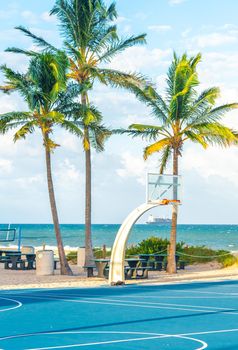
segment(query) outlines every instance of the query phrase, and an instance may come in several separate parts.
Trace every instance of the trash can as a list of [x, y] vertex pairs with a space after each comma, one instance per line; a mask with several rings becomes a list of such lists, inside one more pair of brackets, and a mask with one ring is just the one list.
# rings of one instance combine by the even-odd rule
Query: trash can
[[79, 249], [78, 247], [77, 258], [77, 265], [79, 268], [83, 268], [85, 263], [85, 247], [80, 247]]
[[41, 250], [37, 252], [36, 257], [36, 275], [43, 276], [49, 275], [53, 275], [54, 273], [54, 252], [51, 250]]

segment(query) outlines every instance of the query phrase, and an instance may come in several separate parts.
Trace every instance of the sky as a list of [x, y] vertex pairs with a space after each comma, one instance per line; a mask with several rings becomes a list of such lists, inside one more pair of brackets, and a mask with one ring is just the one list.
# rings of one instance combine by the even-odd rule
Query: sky
[[[186, 51], [190, 56], [202, 52], [202, 61], [198, 71], [202, 89], [213, 86], [218, 86], [222, 89], [219, 103], [238, 102], [238, 26], [237, 22], [238, 2], [234, 0], [219, 1], [215, 0], [140, 0], [132, 1], [118, 0], [116, 3], [119, 16], [116, 21], [120, 35], [124, 37], [147, 32], [147, 45], [131, 48], [114, 58], [108, 66], [125, 71], [137, 71], [149, 76], [160, 92], [164, 91], [167, 70], [171, 62], [174, 51], [180, 55]], [[238, 224], [237, 206], [238, 200], [238, 148], [223, 149], [212, 147], [205, 151], [198, 146], [187, 144], [184, 148], [179, 167], [183, 180], [182, 202], [179, 215], [179, 222], [187, 224]], [[143, 159], [143, 149], [146, 143], [124, 136], [114, 136], [107, 142], [105, 152], [99, 154], [93, 153], [92, 159], [93, 165], [93, 223], [121, 223], [130, 212], [145, 201], [146, 171], [158, 171], [158, 154], [152, 157], [145, 163]], [[51, 219], [46, 180], [44, 152], [40, 135], [36, 133], [24, 140], [13, 143], [11, 134], [0, 137], [0, 223], [50, 223]], [[15, 46], [26, 49], [34, 48], [30, 40], [13, 28], [22, 24], [55, 45], [61, 47], [61, 39], [58, 31], [56, 18], [50, 17], [48, 13], [54, 4], [54, 0], [34, 1], [21, 0], [15, 1], [1, 2], [0, 19], [0, 63], [21, 71], [27, 68], [27, 60], [22, 56], [4, 52], [7, 47]], [[60, 219], [61, 223], [84, 223], [84, 155], [80, 141], [76, 137], [56, 129], [54, 138], [60, 146], [53, 155], [53, 172]], [[102, 111], [105, 124], [111, 127], [127, 127], [133, 123], [154, 123], [150, 110], [128, 92], [97, 85], [90, 95], [91, 100]], [[0, 95], [0, 113], [27, 108], [19, 95]], [[224, 123], [238, 130], [238, 111], [225, 115]], [[160, 216], [170, 215], [170, 207], [154, 209], [154, 214]], [[140, 222], [144, 222], [148, 216], [144, 216]], [[2, 85], [4, 80], [0, 77]], [[168, 167], [167, 174], [171, 171]]]

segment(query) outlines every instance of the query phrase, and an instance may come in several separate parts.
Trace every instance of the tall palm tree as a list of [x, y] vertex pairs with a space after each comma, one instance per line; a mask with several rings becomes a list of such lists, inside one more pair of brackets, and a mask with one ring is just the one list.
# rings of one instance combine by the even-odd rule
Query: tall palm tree
[[71, 275], [72, 273], [66, 258], [62, 241], [59, 222], [54, 190], [51, 165], [51, 154], [58, 145], [52, 140], [51, 135], [55, 126], [64, 124], [64, 115], [55, 109], [54, 106], [57, 101], [58, 96], [66, 87], [66, 69], [68, 64], [67, 57], [61, 52], [54, 54], [46, 52], [41, 54], [33, 52], [26, 75], [12, 70], [6, 66], [2, 66], [1, 69], [6, 80], [6, 85], [1, 87], [1, 90], [5, 92], [17, 91], [28, 105], [28, 111], [16, 111], [3, 114], [0, 115], [0, 132], [5, 133], [12, 129], [17, 129], [14, 135], [14, 141], [26, 138], [27, 135], [33, 133], [37, 128], [41, 132], [45, 153], [48, 189], [52, 216], [53, 220], [57, 243], [61, 268], [61, 274], [67, 274]]
[[[221, 118], [228, 112], [234, 109], [238, 108], [238, 103], [234, 103], [222, 105], [215, 107], [216, 101], [220, 95], [220, 90], [216, 87], [209, 88], [198, 94], [196, 88], [199, 84], [197, 70], [197, 66], [201, 59], [200, 53], [194, 57], [189, 57], [185, 54], [180, 58], [175, 54], [167, 75], [167, 87], [165, 97], [162, 96], [151, 86], [144, 89], [134, 88], [134, 92], [140, 101], [144, 102], [150, 108], [158, 124], [154, 125], [149, 125], [135, 124], [131, 125], [127, 131], [120, 131], [128, 133], [134, 137], [139, 136], [149, 141], [153, 142], [144, 149], [144, 157], [145, 161], [151, 155], [158, 152], [161, 156], [160, 161], [160, 173], [163, 174], [172, 156], [173, 175], [178, 175], [179, 171], [178, 165], [179, 159], [182, 155], [184, 143], [187, 141], [200, 144], [205, 150], [209, 145], [217, 145], [225, 147], [238, 143], [237, 132], [225, 126], [221, 122]], [[167, 272], [172, 273], [176, 272], [175, 254], [176, 250], [176, 242], [177, 224], [178, 206], [174, 203], [172, 214], [172, 223]]]
[[[90, 105], [88, 92], [93, 88], [95, 81], [109, 86], [125, 88], [130, 90], [132, 86], [139, 86], [144, 83], [144, 79], [141, 75], [133, 73], [126, 73], [116, 70], [105, 68], [105, 64], [110, 62], [112, 58], [126, 49], [136, 45], [145, 43], [145, 34], [134, 36], [124, 39], [119, 38], [117, 32], [117, 27], [112, 23], [117, 17], [115, 2], [108, 6], [101, 0], [56, 0], [55, 5], [50, 13], [56, 15], [59, 21], [59, 25], [60, 31], [64, 40], [64, 48], [69, 58], [70, 66], [68, 77], [78, 83], [81, 87], [80, 97], [82, 105], [88, 106]], [[88, 126], [86, 124], [84, 128], [85, 148], [86, 183], [85, 204], [85, 231], [86, 265], [93, 255], [92, 247], [90, 244], [91, 238], [91, 150]], [[56, 49], [44, 39], [35, 35], [25, 28], [21, 26], [16, 28], [33, 39], [34, 43], [49, 50], [55, 51]], [[27, 54], [27, 51], [15, 48], [10, 48], [6, 51], [10, 51]]]
[[[82, 139], [82, 145], [84, 152], [91, 152], [91, 148], [95, 149], [97, 153], [104, 151], [105, 142], [111, 134], [110, 130], [102, 124], [102, 115], [96, 107], [91, 104], [86, 106], [78, 102], [76, 98], [77, 98], [82, 87], [78, 84], [70, 83], [68, 86], [66, 91], [60, 94], [58, 101], [57, 110], [64, 114], [65, 118], [64, 122], [61, 126], [73, 134]], [[86, 203], [87, 207], [86, 212], [91, 213], [91, 153], [89, 153], [90, 157], [86, 157], [86, 174], [90, 174], [90, 181], [86, 176], [87, 195], [87, 199]], [[87, 253], [85, 257], [85, 266], [92, 265], [94, 257], [92, 247], [92, 242], [91, 231], [90, 234], [85, 235], [85, 245], [87, 248]], [[85, 129], [87, 129], [87, 134], [85, 133]], [[91, 216], [90, 219], [89, 217], [91, 224]]]

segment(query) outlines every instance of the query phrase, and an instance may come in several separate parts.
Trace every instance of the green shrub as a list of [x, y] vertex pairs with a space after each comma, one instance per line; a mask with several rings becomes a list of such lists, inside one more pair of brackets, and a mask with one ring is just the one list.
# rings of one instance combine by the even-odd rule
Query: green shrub
[[[167, 246], [169, 245], [169, 241], [168, 239], [164, 239], [157, 237], [151, 237], [149, 238], [144, 240], [136, 245], [133, 245], [127, 248], [126, 253], [127, 256], [141, 254], [153, 254], [162, 252], [165, 253], [167, 252]], [[185, 244], [182, 242], [179, 243], [177, 243], [177, 250], [181, 250]]]
[[237, 257], [233, 256], [235, 255], [230, 254], [225, 256], [224, 256], [217, 259], [219, 263], [221, 263], [224, 268], [227, 267], [231, 266], [237, 263], [238, 261], [237, 262]]
[[77, 251], [72, 251], [68, 253], [66, 257], [67, 261], [68, 261], [73, 264], [77, 264]]
[[[105, 254], [104, 250], [103, 252], [103, 248], [95, 248], [94, 251], [94, 257], [98, 259], [104, 258], [105, 257], [104, 253]], [[111, 251], [112, 250], [108, 249], [106, 251], [106, 258], [111, 256]]]
[[[176, 246], [176, 250], [179, 256], [180, 254], [180, 260], [186, 261], [186, 264], [203, 263], [214, 261], [219, 262], [223, 267], [227, 267], [232, 265], [238, 263], [238, 259], [228, 251], [224, 250], [216, 250], [209, 248], [205, 246], [186, 246], [184, 242], [179, 242]], [[127, 257], [132, 255], [147, 254], [153, 254], [161, 252], [166, 253], [167, 251], [167, 247], [169, 243], [169, 239], [162, 239], [158, 237], [151, 237], [144, 240], [136, 245], [132, 245], [127, 248], [126, 253]]]
[[[180, 256], [180, 260], [186, 261], [186, 264], [203, 263], [214, 261], [218, 262], [224, 267], [231, 266], [238, 262], [238, 258], [233, 255], [228, 251], [224, 250], [216, 250], [208, 248], [205, 246], [186, 246], [184, 242], [179, 242], [176, 246], [176, 251]], [[146, 239], [135, 245], [129, 246], [126, 250], [126, 256], [128, 257], [133, 255], [146, 254], [153, 254], [157, 253], [162, 252], [166, 254], [169, 241], [168, 239], [164, 239], [157, 237], [151, 237]], [[67, 260], [73, 264], [77, 264], [77, 251], [72, 251], [67, 254]], [[105, 253], [102, 247], [98, 249], [94, 249], [94, 254], [95, 258], [103, 258]], [[106, 252], [106, 257], [110, 257], [112, 251], [107, 249]]]

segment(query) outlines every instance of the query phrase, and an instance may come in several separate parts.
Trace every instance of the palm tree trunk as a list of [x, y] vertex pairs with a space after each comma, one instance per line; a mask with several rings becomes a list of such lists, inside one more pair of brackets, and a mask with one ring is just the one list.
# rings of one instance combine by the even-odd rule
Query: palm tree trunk
[[93, 261], [94, 257], [92, 245], [91, 223], [91, 150], [89, 149], [85, 151], [85, 171], [86, 175], [85, 184], [85, 266], [92, 265], [95, 263]]
[[[93, 259], [94, 259], [93, 249], [92, 245], [91, 222], [91, 152], [90, 145], [88, 128], [86, 126], [84, 129], [84, 135], [85, 139], [88, 144], [88, 147], [86, 147], [85, 152], [85, 266], [94, 265]], [[87, 104], [87, 96], [86, 94], [82, 94], [81, 99], [81, 103], [85, 105]]]
[[[172, 217], [171, 230], [170, 237], [169, 254], [168, 259], [167, 272], [173, 274], [177, 272], [176, 265], [176, 246], [177, 226], [178, 206], [177, 204], [172, 204]], [[174, 149], [173, 154], [173, 175], [178, 175], [178, 158], [179, 154], [177, 149]], [[175, 183], [174, 190], [174, 199], [177, 199], [177, 179], [174, 179]]]
[[57, 210], [55, 197], [54, 190], [52, 175], [51, 166], [51, 155], [49, 149], [45, 146], [46, 167], [47, 171], [47, 179], [49, 196], [50, 202], [51, 210], [54, 226], [56, 237], [58, 249], [59, 259], [60, 260], [61, 272], [62, 275], [71, 275], [73, 274], [69, 266], [68, 262], [66, 258], [63, 244], [61, 236], [60, 227], [59, 223]]

